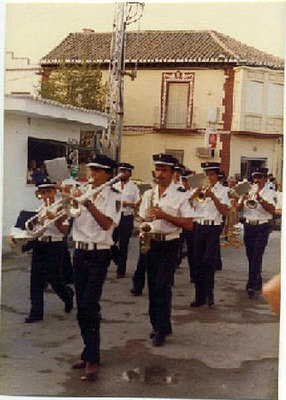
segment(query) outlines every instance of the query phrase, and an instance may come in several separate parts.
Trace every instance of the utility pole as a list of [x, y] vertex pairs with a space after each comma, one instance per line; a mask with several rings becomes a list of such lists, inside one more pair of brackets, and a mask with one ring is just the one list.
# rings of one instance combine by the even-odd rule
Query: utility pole
[[[126, 31], [126, 27], [132, 23], [139, 21], [142, 16], [144, 7], [144, 3], [136, 2], [120, 2], [115, 5], [115, 9], [112, 36], [110, 54], [110, 59], [108, 79], [108, 87], [106, 101], [105, 111], [109, 116], [109, 122], [106, 130], [102, 136], [101, 143], [103, 152], [107, 154], [117, 161], [121, 161], [121, 140], [123, 128], [124, 110], [124, 76], [129, 75], [133, 81], [136, 77], [137, 73], [137, 64], [135, 61], [135, 69], [130, 73], [126, 73], [125, 68]], [[137, 34], [139, 34], [139, 28]]]

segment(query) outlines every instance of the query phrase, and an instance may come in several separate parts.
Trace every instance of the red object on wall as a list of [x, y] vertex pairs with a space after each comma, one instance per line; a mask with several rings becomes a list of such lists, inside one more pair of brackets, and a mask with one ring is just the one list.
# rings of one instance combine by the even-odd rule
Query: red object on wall
[[212, 149], [216, 148], [217, 142], [217, 133], [210, 133], [209, 136], [209, 148], [213, 148]]

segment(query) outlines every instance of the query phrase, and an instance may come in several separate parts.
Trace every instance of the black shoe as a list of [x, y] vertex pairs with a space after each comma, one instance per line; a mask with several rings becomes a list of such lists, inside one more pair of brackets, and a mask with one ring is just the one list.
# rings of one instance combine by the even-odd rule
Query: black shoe
[[156, 331], [154, 330], [153, 329], [150, 333], [149, 337], [151, 338], [149, 339], [154, 339], [155, 335], [156, 335]]
[[206, 304], [206, 301], [202, 301], [196, 300], [190, 303], [190, 307], [199, 307]]
[[31, 316], [26, 317], [25, 319], [25, 323], [33, 323], [38, 321], [42, 321], [43, 319], [43, 317], [36, 317], [29, 315]]
[[207, 301], [207, 305], [210, 307], [208, 308], [212, 308], [212, 307], [214, 304], [214, 297], [215, 296], [211, 295], [209, 297], [208, 295]]
[[136, 291], [136, 290], [132, 288], [130, 291], [134, 296], [141, 296], [142, 295], [142, 291]]
[[255, 290], [253, 289], [249, 289], [251, 288], [247, 289], [247, 293], [249, 298], [253, 298], [255, 295]]
[[153, 345], [157, 347], [158, 347], [164, 344], [165, 343], [165, 339], [166, 335], [162, 333], [156, 332], [154, 337], [153, 340]]
[[[150, 339], [153, 339], [155, 337], [156, 333], [156, 331], [152, 330], [149, 335]], [[166, 333], [165, 336], [172, 335], [172, 334], [171, 330], [170, 332]]]
[[68, 286], [69, 292], [69, 297], [67, 301], [65, 301], [65, 311], [66, 313], [70, 313], [72, 311], [73, 307], [73, 301], [74, 291], [69, 287]]

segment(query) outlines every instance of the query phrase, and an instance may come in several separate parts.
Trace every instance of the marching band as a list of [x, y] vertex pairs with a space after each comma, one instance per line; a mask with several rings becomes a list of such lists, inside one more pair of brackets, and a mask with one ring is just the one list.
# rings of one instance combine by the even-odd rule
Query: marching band
[[[267, 184], [267, 168], [260, 168], [252, 174], [253, 184], [247, 182], [237, 183], [234, 178], [229, 178], [228, 185], [219, 179], [220, 163], [206, 162], [200, 165], [205, 174], [194, 174], [170, 154], [153, 154], [154, 172], [154, 185], [140, 197], [138, 186], [129, 180], [134, 166], [128, 163], [118, 163], [103, 154], [96, 155], [88, 165], [90, 177], [84, 186], [72, 178], [61, 186], [61, 193], [57, 194], [56, 184], [46, 179], [38, 185], [37, 192], [43, 203], [39, 210], [26, 220], [25, 229], [13, 228], [9, 241], [12, 247], [25, 251], [32, 250], [30, 285], [31, 308], [25, 323], [31, 323], [43, 320], [44, 312], [44, 291], [46, 284], [50, 283], [55, 292], [64, 303], [66, 313], [72, 312], [74, 292], [62, 279], [62, 267], [68, 237], [74, 241], [73, 270], [77, 309], [77, 319], [84, 346], [78, 361], [73, 364], [73, 368], [86, 370], [81, 380], [92, 380], [96, 377], [100, 362], [100, 300], [111, 259], [117, 264], [117, 278], [125, 277], [129, 241], [133, 231], [135, 209], [139, 209], [140, 226], [139, 231], [140, 253], [131, 291], [133, 295], [141, 295], [144, 286], [146, 269], [148, 286], [149, 315], [151, 327], [150, 337], [154, 346], [162, 346], [166, 341], [166, 337], [172, 333], [171, 315], [174, 274], [180, 263], [182, 242], [186, 239], [190, 279], [195, 288], [195, 297], [189, 307], [214, 306], [215, 302], [214, 290], [215, 274], [220, 256], [220, 238], [224, 233], [225, 243], [233, 244], [233, 236], [240, 236], [234, 229], [240, 219], [244, 226], [244, 241], [248, 263], [247, 297], [252, 298], [262, 287], [262, 259], [271, 229], [272, 214], [281, 215], [281, 196]], [[119, 174], [114, 177], [116, 168]]]

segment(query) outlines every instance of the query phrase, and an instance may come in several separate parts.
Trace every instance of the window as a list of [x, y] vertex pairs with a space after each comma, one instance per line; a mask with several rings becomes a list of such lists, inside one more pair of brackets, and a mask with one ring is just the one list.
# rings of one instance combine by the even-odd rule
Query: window
[[175, 129], [175, 128], [184, 129], [187, 127], [187, 109], [188, 101], [189, 83], [170, 83], [168, 89], [167, 115], [166, 116], [166, 128]]
[[283, 97], [284, 87], [283, 85], [275, 84], [269, 84], [268, 87], [267, 108], [267, 115], [270, 116], [278, 116], [282, 117], [283, 115]]
[[249, 81], [247, 82], [246, 83], [246, 94], [245, 111], [246, 113], [250, 113], [257, 114], [261, 115], [263, 111], [263, 83], [253, 81]]
[[41, 139], [32, 137], [28, 137], [28, 154], [27, 177], [27, 184], [34, 184], [35, 182], [32, 174], [42, 175], [46, 175], [45, 167], [43, 163], [45, 160], [49, 160], [60, 157], [66, 157], [66, 143], [58, 141], [45, 139]]
[[161, 110], [161, 115], [160, 124], [161, 128], [178, 129], [182, 129], [191, 128], [193, 105], [194, 81], [195, 73], [176, 71], [178, 72], [167, 72], [162, 74]]
[[241, 178], [243, 179], [248, 178], [246, 179], [251, 179], [251, 174], [259, 168], [265, 167], [267, 164], [267, 158], [255, 158], [245, 157], [241, 157]]

